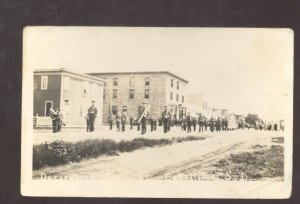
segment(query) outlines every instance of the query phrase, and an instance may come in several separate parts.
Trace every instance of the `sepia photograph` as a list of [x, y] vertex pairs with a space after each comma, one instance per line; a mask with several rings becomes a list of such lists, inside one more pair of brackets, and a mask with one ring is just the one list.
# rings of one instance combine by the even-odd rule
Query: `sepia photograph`
[[186, 28], [164, 27], [87, 27], [31, 26], [24, 28], [23, 35], [22, 149], [21, 168], [21, 194], [28, 196], [118, 197], [213, 198], [287, 198], [291, 195], [292, 179], [293, 115], [293, 77], [294, 35], [292, 30], [287, 28]]

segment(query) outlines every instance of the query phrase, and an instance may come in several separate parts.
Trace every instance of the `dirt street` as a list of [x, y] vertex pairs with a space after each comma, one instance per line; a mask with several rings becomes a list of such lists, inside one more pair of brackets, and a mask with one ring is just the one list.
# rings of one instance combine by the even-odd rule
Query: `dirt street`
[[[146, 148], [128, 153], [122, 153], [118, 156], [103, 156], [93, 159], [86, 160], [81, 162], [55, 167], [49, 167], [34, 171], [32, 176], [36, 179], [44, 178], [48, 175], [50, 179], [57, 178], [78, 178], [84, 176], [96, 179], [168, 179], [168, 178], [182, 175], [187, 172], [193, 172], [193, 168], [197, 168], [197, 174], [206, 179], [217, 179], [201, 171], [202, 165], [205, 169], [211, 164], [227, 155], [244, 151], [253, 151], [253, 145], [276, 145], [272, 141], [272, 137], [283, 137], [283, 132], [247, 130], [238, 130], [225, 132], [213, 133], [208, 132], [204, 133], [192, 133], [188, 135], [201, 136], [206, 136], [206, 140], [194, 141], [190, 141], [167, 146], [152, 148]], [[151, 138], [181, 136], [183, 136], [181, 131], [174, 133], [170, 133], [166, 135], [162, 134], [147, 136]], [[40, 136], [36, 136], [35, 144], [41, 142]], [[118, 135], [116, 140], [120, 140], [121, 135]], [[95, 135], [91, 137], [97, 137]]]

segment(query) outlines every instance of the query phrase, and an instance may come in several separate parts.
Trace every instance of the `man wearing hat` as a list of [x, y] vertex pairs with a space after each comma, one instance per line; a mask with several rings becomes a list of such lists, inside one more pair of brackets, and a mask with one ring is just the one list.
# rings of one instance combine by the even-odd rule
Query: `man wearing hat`
[[89, 107], [88, 111], [88, 115], [90, 124], [89, 126], [90, 128], [90, 132], [93, 132], [94, 131], [94, 127], [95, 119], [97, 115], [97, 108], [95, 106], [95, 101], [92, 101], [92, 105], [93, 106]]

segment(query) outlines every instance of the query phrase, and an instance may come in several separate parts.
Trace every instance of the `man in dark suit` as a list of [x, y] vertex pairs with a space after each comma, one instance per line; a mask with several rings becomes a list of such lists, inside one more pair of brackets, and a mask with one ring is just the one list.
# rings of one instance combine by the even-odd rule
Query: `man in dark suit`
[[57, 107], [55, 107], [53, 111], [53, 109], [50, 109], [50, 116], [52, 120], [53, 129], [53, 133], [55, 133], [59, 131], [59, 116], [60, 118], [59, 114], [60, 114]]
[[108, 118], [108, 121], [110, 126], [110, 130], [112, 130], [114, 118], [114, 115], [111, 113]]
[[125, 124], [127, 120], [127, 117], [125, 112], [123, 112], [121, 117], [122, 131], [123, 133], [125, 130]]
[[133, 127], [134, 119], [131, 114], [130, 119], [130, 128], [132, 131]]
[[140, 134], [146, 134], [146, 121], [147, 117], [145, 114], [142, 116], [141, 123], [142, 129], [142, 133]]
[[169, 116], [167, 110], [167, 106], [165, 106], [165, 110], [163, 111], [162, 116], [163, 127], [164, 133], [167, 133], [168, 131], [168, 121], [169, 123], [168, 118]]
[[189, 112], [186, 118], [187, 127], [187, 131], [188, 133], [191, 132], [192, 120], [191, 115], [190, 117], [190, 113]]
[[94, 131], [94, 127], [95, 119], [97, 116], [97, 108], [95, 106], [95, 101], [92, 101], [92, 103], [91, 108], [90, 106], [88, 110], [88, 114], [90, 125], [90, 131], [92, 132]]
[[120, 130], [121, 117], [119, 113], [117, 113], [115, 118], [116, 122], [117, 132], [121, 131]]

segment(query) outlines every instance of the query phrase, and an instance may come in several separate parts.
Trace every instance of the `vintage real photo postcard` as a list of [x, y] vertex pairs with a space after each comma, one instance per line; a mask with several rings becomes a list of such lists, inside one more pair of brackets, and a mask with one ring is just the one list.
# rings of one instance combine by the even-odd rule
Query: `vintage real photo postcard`
[[287, 28], [194, 28], [152, 27], [61, 27], [33, 26], [24, 28], [23, 37], [22, 147], [21, 170], [21, 194], [27, 196], [119, 197], [194, 198], [290, 198], [292, 184], [293, 104], [293, 77], [294, 35], [292, 30]]

